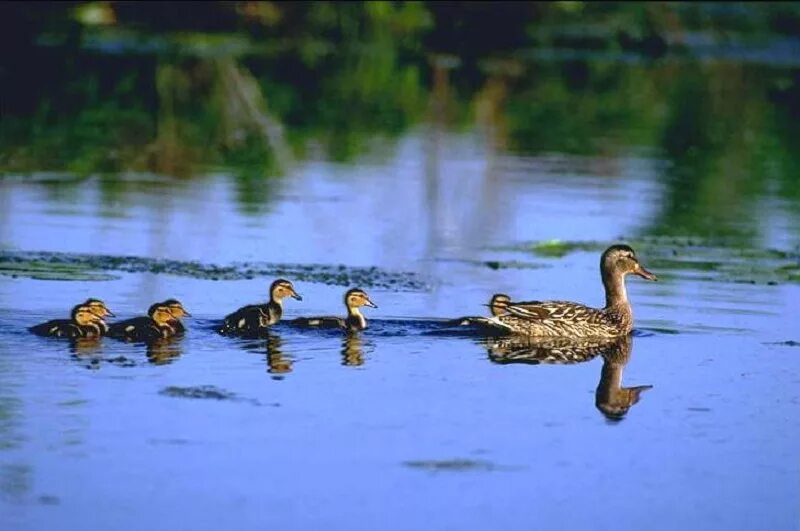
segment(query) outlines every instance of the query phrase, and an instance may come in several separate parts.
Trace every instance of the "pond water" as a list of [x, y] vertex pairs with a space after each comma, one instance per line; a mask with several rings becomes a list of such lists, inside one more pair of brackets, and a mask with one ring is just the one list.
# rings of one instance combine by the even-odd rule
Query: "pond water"
[[[178, 179], [139, 173], [77, 179], [69, 174], [7, 175], [0, 183], [0, 518], [3, 529], [279, 528], [284, 529], [625, 529], [790, 529], [799, 522], [800, 354], [798, 329], [800, 217], [797, 201], [769, 185], [737, 194], [738, 173], [692, 188], [675, 168], [681, 163], [635, 143], [609, 153], [526, 152], [502, 148], [487, 130], [422, 123], [390, 140], [377, 135], [355, 159], [338, 163], [312, 149], [283, 176], [259, 181], [261, 201], [242, 200], [241, 182], [222, 169]], [[627, 279], [637, 330], [619, 351], [567, 363], [515, 354], [476, 335], [434, 333], [443, 318], [484, 314], [490, 294], [503, 291], [516, 299], [553, 298], [603, 305], [597, 260], [604, 247], [629, 242], [659, 283]], [[151, 302], [176, 296], [191, 313], [184, 339], [150, 348], [109, 340], [87, 346], [34, 337], [25, 327], [59, 316], [88, 296], [101, 297], [120, 318], [142, 314]], [[342, 293], [357, 282], [379, 307], [365, 310], [371, 327], [353, 339], [331, 332], [303, 332], [280, 323], [267, 340], [221, 338], [213, 329], [222, 316], [245, 304], [265, 300], [269, 283], [279, 275], [291, 279], [304, 301], [286, 301], [285, 317], [342, 313]], [[768, 159], [738, 172], [754, 180], [772, 169]], [[614, 406], [633, 392], [639, 401]]]

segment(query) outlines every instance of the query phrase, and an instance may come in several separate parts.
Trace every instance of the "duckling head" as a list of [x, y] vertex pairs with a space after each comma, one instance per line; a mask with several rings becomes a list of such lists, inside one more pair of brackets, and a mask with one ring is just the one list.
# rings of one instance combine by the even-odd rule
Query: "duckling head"
[[648, 271], [641, 265], [632, 248], [626, 245], [613, 245], [604, 252], [601, 257], [601, 271], [604, 276], [608, 275], [613, 276], [624, 276], [628, 274], [635, 274], [647, 280], [656, 281], [657, 279], [656, 275]]
[[348, 309], [355, 309], [364, 306], [368, 306], [373, 308], [377, 308], [377, 305], [372, 302], [366, 292], [358, 288], [354, 288], [347, 291], [344, 298], [344, 302]]
[[273, 282], [270, 288], [270, 294], [271, 300], [277, 303], [281, 302], [283, 298], [291, 297], [302, 302], [302, 296], [297, 293], [294, 288], [292, 283], [290, 281], [283, 279], [278, 279]]
[[157, 303], [152, 305], [148, 310], [148, 316], [160, 326], [163, 326], [175, 321], [175, 318], [170, 310], [170, 308], [162, 303]]
[[88, 307], [92, 313], [96, 315], [101, 318], [108, 316], [113, 317], [115, 316], [107, 307], [104, 302], [98, 299], [93, 298], [89, 298], [81, 305]]
[[171, 314], [175, 319], [179, 319], [185, 316], [187, 317], [191, 317], [191, 314], [183, 307], [182, 303], [175, 299], [168, 299], [161, 304], [167, 307]]
[[493, 295], [490, 301], [486, 306], [488, 306], [493, 316], [497, 316], [505, 312], [508, 306], [511, 302], [511, 298], [507, 295], [502, 293], [498, 293]]
[[73, 308], [71, 315], [73, 322], [81, 326], [85, 326], [102, 321], [101, 317], [94, 313], [90, 307], [86, 305], [79, 305]]

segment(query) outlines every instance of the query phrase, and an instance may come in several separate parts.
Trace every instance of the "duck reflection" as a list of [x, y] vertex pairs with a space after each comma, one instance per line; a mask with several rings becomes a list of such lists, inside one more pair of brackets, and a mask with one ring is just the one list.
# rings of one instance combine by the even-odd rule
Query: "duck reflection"
[[342, 365], [347, 366], [360, 366], [365, 363], [364, 348], [365, 346], [370, 347], [370, 351], [372, 346], [372, 341], [366, 341], [359, 335], [355, 333], [347, 333], [342, 340], [342, 348], [341, 352], [342, 356]]
[[181, 344], [182, 336], [171, 336], [173, 337], [159, 338], [146, 342], [146, 356], [151, 363], [158, 365], [165, 365], [171, 363], [182, 355], [182, 349]]
[[629, 387], [622, 387], [622, 378], [623, 370], [630, 358], [632, 347], [632, 339], [629, 335], [603, 353], [603, 365], [601, 371], [601, 378], [595, 393], [595, 403], [597, 408], [608, 419], [614, 421], [622, 420], [632, 406], [639, 402], [641, 393], [653, 387], [652, 385], [648, 385]]
[[267, 363], [268, 365], [267, 372], [273, 375], [273, 379], [282, 379], [284, 374], [292, 372], [293, 368], [293, 361], [290, 357], [286, 356], [282, 350], [283, 341], [280, 336], [271, 333], [267, 333], [266, 338]]
[[544, 339], [515, 336], [486, 339], [486, 344], [490, 361], [500, 364], [573, 364], [585, 362], [602, 355], [603, 361], [600, 380], [595, 395], [595, 407], [609, 420], [618, 421], [623, 419], [633, 405], [639, 402], [641, 393], [651, 388], [651, 385], [631, 387], [622, 387], [622, 376], [624, 368], [631, 358], [633, 338], [629, 335], [620, 338], [603, 340], [557, 339]]
[[69, 352], [76, 357], [82, 357], [102, 354], [102, 342], [100, 337], [79, 337], [69, 339]]

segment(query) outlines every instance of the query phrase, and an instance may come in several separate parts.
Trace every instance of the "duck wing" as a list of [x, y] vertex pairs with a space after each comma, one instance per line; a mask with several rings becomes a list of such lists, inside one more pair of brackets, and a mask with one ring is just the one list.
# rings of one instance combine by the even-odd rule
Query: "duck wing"
[[162, 337], [162, 332], [149, 317], [138, 317], [110, 324], [107, 336], [114, 338], [126, 339], [134, 341], [146, 341], [156, 339]]
[[579, 323], [590, 322], [594, 322], [598, 316], [603, 315], [600, 311], [582, 304], [565, 301], [533, 301], [529, 303], [515, 303], [508, 305], [504, 315], [511, 315], [522, 319], [526, 319], [538, 321], [567, 321]]
[[79, 327], [70, 320], [66, 319], [60, 319], [58, 320], [53, 320], [30, 327], [28, 330], [35, 335], [53, 337], [65, 337], [72, 338], [79, 337], [82, 335]]
[[268, 304], [261, 305], [251, 305], [245, 306], [228, 315], [224, 319], [223, 324], [219, 332], [224, 335], [237, 335], [255, 333], [265, 328], [280, 319], [280, 315], [273, 315]]

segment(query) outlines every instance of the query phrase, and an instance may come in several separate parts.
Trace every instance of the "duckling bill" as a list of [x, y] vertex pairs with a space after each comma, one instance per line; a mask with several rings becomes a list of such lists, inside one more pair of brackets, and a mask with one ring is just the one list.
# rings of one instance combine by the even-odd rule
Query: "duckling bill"
[[176, 335], [176, 325], [178, 321], [168, 305], [157, 303], [149, 307], [147, 316], [137, 317], [112, 324], [109, 328], [107, 335], [114, 338], [137, 342], [148, 342], [163, 338], [168, 338]]
[[377, 308], [377, 305], [372, 302], [366, 292], [358, 288], [354, 288], [347, 291], [344, 297], [344, 301], [347, 311], [347, 316], [343, 318], [335, 316], [308, 317], [296, 319], [290, 322], [292, 325], [302, 327], [327, 328], [337, 328], [349, 331], [359, 331], [367, 328], [367, 321], [359, 309], [364, 306]]
[[265, 304], [247, 305], [226, 316], [219, 331], [221, 335], [240, 336], [257, 336], [266, 332], [268, 327], [276, 323], [281, 319], [283, 311], [282, 304], [284, 298], [290, 297], [301, 302], [303, 297], [297, 293], [290, 281], [283, 279], [277, 279], [270, 285], [270, 300]]
[[73, 307], [70, 319], [61, 319], [53, 320], [30, 327], [29, 331], [37, 335], [43, 336], [65, 338], [99, 338], [106, 332], [107, 326], [101, 315], [113, 315], [102, 302], [91, 298], [88, 302], [93, 301], [100, 304], [80, 304]]

